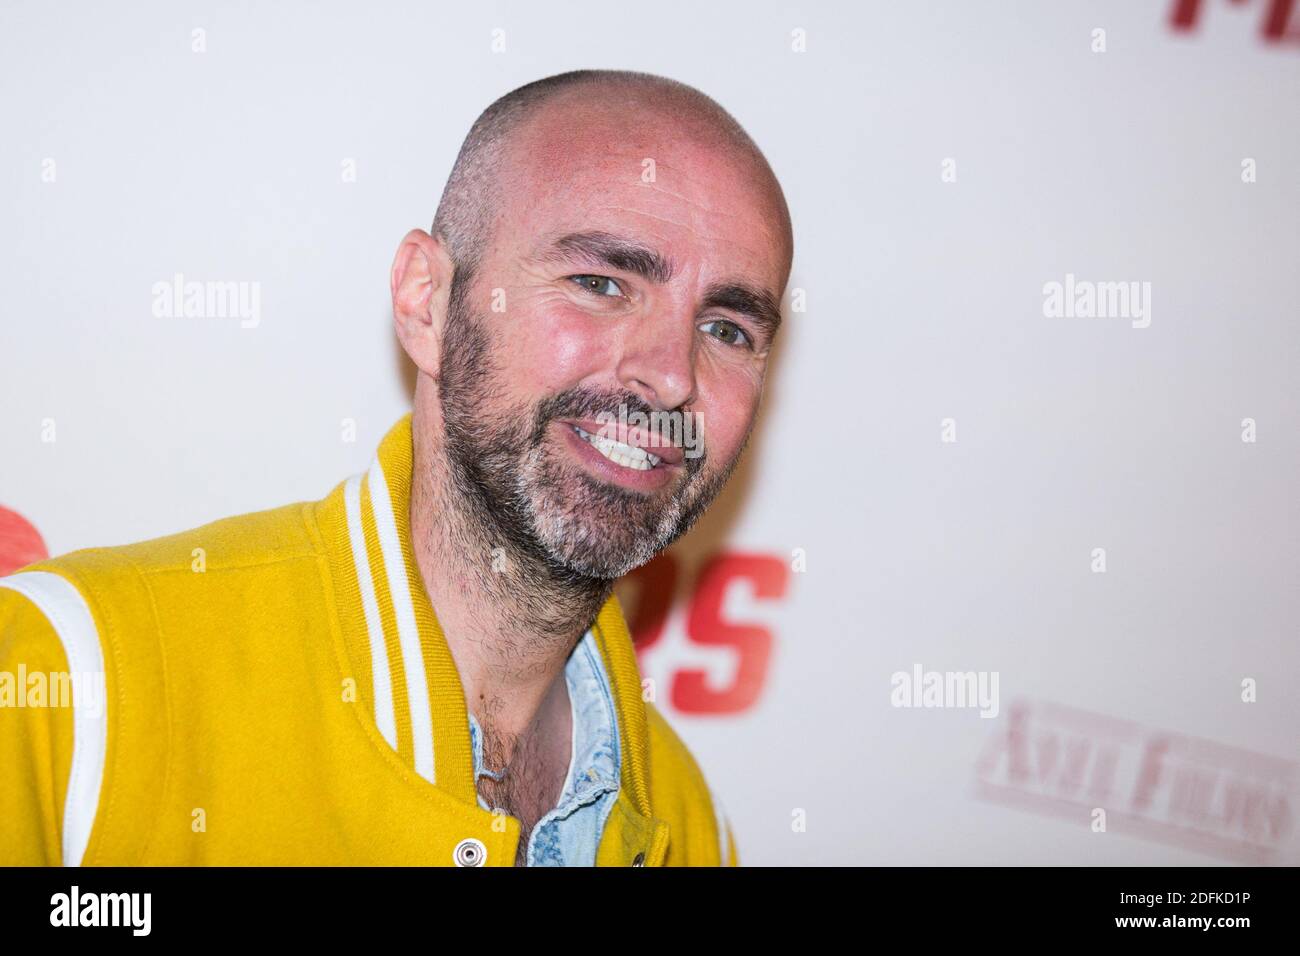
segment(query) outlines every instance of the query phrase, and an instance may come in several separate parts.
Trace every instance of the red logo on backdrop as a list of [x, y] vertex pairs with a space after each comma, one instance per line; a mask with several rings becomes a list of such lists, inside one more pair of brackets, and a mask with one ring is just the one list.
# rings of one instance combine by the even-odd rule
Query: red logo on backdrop
[[1273, 862], [1295, 831], [1295, 801], [1299, 767], [1291, 761], [1041, 701], [1018, 700], [1013, 706], [977, 761], [976, 795], [982, 799], [1068, 818], [1079, 826], [1089, 826], [1097, 809], [1105, 810], [1107, 831], [1123, 832], [1253, 864]]
[[[685, 668], [675, 670], [670, 683], [670, 703], [677, 712], [695, 714], [734, 714], [747, 710], [757, 702], [766, 681], [774, 639], [771, 630], [763, 624], [728, 621], [724, 616], [724, 599], [733, 585], [743, 582], [757, 600], [777, 600], [785, 597], [790, 571], [786, 561], [771, 555], [744, 553], [721, 553], [708, 558], [699, 569], [687, 598], [686, 638], [696, 645], [731, 647], [739, 661], [731, 685], [719, 691], [710, 687], [704, 670]], [[667, 552], [627, 575], [636, 586], [635, 596], [627, 605], [627, 621], [639, 656], [660, 642], [683, 576], [677, 556]]]
[[0, 576], [6, 575], [27, 565], [48, 557], [46, 545], [34, 526], [19, 514], [0, 505]]
[[[1266, 0], [1255, 5], [1263, 10], [1260, 23], [1260, 33], [1265, 42], [1277, 44], [1288, 42], [1294, 44], [1300, 43], [1300, 22], [1294, 23], [1292, 16], [1296, 8], [1296, 0]], [[1203, 9], [1203, 0], [1174, 0], [1170, 18], [1171, 27], [1176, 31], [1186, 32], [1196, 28]], [[1234, 6], [1242, 6], [1250, 0], [1227, 0]]]

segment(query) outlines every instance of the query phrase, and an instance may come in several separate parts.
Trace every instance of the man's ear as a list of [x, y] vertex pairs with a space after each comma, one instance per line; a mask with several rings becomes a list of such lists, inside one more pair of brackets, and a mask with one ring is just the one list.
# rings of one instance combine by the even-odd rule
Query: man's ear
[[436, 381], [440, 364], [440, 351], [446, 320], [451, 284], [454, 268], [443, 242], [421, 229], [413, 229], [404, 238], [399, 246], [393, 264], [390, 278], [396, 334], [404, 349], [418, 368]]

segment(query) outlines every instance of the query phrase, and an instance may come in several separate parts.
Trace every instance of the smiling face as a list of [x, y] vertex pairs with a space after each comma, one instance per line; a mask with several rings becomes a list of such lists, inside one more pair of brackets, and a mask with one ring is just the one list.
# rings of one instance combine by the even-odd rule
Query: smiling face
[[765, 164], [718, 135], [705, 117], [667, 111], [636, 94], [579, 88], [558, 94], [518, 131], [509, 148], [496, 227], [470, 282], [458, 275], [451, 294], [440, 352], [438, 384], [447, 456], [453, 480], [491, 532], [564, 573], [611, 580], [646, 562], [687, 530], [719, 492], [734, 468], [754, 424], [790, 261], [789, 223], [780, 191]]

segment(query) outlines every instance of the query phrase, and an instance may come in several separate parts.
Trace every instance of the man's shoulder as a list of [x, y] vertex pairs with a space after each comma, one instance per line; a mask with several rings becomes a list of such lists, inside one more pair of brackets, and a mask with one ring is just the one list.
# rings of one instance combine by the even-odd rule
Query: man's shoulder
[[51, 571], [75, 578], [86, 577], [100, 578], [124, 574], [149, 575], [176, 571], [204, 572], [298, 558], [316, 553], [316, 545], [309, 527], [308, 510], [314, 506], [314, 502], [295, 502], [268, 509], [228, 516], [178, 532], [125, 544], [84, 548], [38, 562], [14, 573], [36, 570]]
[[652, 773], [655, 778], [665, 776], [672, 780], [674, 790], [698, 798], [702, 793], [707, 794], [708, 786], [702, 771], [693, 754], [679, 735], [655, 704], [647, 702], [645, 706], [652, 764]]
[[316, 557], [317, 546], [308, 511], [315, 503], [297, 502], [269, 509], [230, 516], [172, 534], [120, 545], [84, 548], [39, 561], [0, 579], [0, 603], [19, 602], [23, 615], [30, 618], [33, 603], [45, 617], [87, 613], [100, 631], [110, 619], [119, 622], [127, 632], [156, 622], [156, 617], [187, 608], [195, 610], [209, 597], [231, 589], [211, 586], [226, 579], [227, 573]]

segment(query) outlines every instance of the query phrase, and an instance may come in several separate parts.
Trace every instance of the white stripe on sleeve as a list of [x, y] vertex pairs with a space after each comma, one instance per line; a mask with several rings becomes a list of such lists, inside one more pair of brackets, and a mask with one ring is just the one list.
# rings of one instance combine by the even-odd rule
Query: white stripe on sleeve
[[79, 590], [64, 578], [51, 572], [28, 571], [0, 579], [0, 586], [24, 595], [45, 615], [61, 641], [69, 668], [73, 697], [73, 752], [63, 814], [62, 853], [64, 866], [81, 866], [95, 820], [103, 781], [107, 744], [108, 708], [103, 653], [93, 616]]

